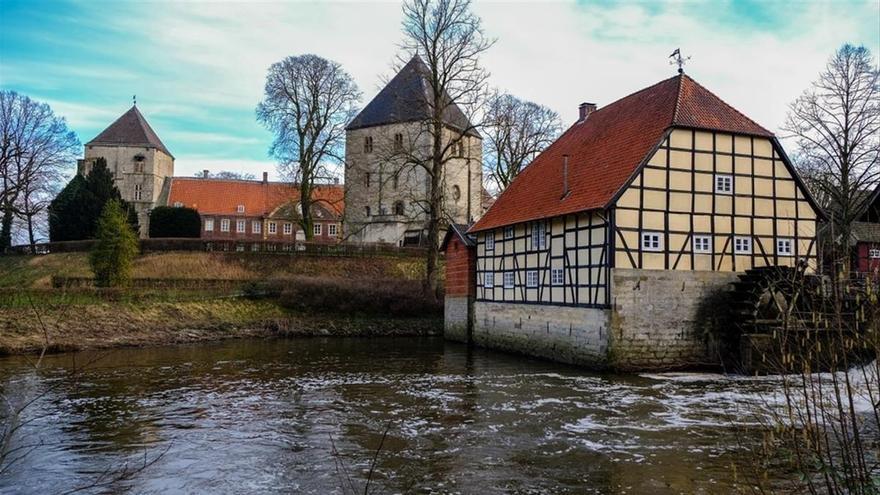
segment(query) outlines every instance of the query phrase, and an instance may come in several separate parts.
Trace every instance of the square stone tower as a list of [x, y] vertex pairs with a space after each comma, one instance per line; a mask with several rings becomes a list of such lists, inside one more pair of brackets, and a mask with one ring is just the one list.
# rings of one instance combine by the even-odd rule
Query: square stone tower
[[[348, 240], [356, 242], [383, 242], [401, 245], [423, 245], [427, 229], [426, 207], [430, 191], [430, 178], [423, 168], [412, 163], [428, 158], [431, 147], [431, 135], [427, 127], [430, 118], [428, 68], [417, 55], [377, 94], [346, 128], [345, 209], [345, 235]], [[482, 214], [482, 139], [458, 106], [453, 105], [445, 110], [444, 142], [450, 143], [443, 175], [443, 215], [449, 223], [469, 224]]]
[[142, 238], [147, 237], [149, 232], [149, 212], [157, 204], [165, 179], [173, 176], [174, 166], [174, 158], [136, 107], [130, 109], [97, 136], [85, 145], [84, 158], [79, 164], [78, 173], [86, 175], [97, 158], [104, 158], [123, 199], [133, 205], [137, 212]]

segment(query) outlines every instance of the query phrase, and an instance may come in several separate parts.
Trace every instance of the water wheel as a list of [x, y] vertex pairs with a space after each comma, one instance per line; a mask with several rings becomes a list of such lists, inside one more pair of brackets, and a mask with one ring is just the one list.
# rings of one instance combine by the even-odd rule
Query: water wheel
[[735, 319], [735, 324], [740, 334], [756, 334], [767, 333], [786, 324], [786, 318], [796, 317], [808, 309], [809, 294], [807, 289], [814, 284], [805, 284], [807, 277], [797, 268], [772, 266], [752, 269], [739, 276], [739, 280], [733, 283], [732, 302], [731, 310]]

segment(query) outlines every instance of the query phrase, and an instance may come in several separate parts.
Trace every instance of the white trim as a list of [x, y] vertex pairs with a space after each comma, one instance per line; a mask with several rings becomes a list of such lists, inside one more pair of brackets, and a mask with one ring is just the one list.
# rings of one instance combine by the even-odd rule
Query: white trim
[[526, 274], [526, 288], [537, 288], [539, 284], [539, 276], [537, 270], [528, 270]]
[[551, 285], [556, 286], [560, 286], [564, 285], [565, 281], [565, 272], [563, 268], [551, 268]]
[[515, 273], [511, 271], [507, 271], [503, 273], [503, 287], [506, 289], [513, 289], [515, 285]]
[[712, 237], [707, 235], [697, 235], [693, 237], [692, 244], [692, 248], [694, 253], [705, 254], [710, 254], [712, 251]]
[[484, 287], [487, 288], [493, 288], [494, 286], [494, 273], [492, 272], [485, 272], [484, 275]]
[[642, 251], [651, 252], [659, 252], [663, 250], [663, 235], [659, 232], [650, 231], [648, 232], [642, 232], [640, 236], [640, 247]]
[[494, 251], [495, 243], [494, 235], [494, 231], [491, 231], [485, 234], [485, 251]]
[[776, 254], [779, 256], [794, 256], [793, 245], [794, 241], [789, 238], [780, 238], [776, 240]]
[[230, 230], [230, 220], [226, 218], [222, 218], [220, 224], [220, 231], [223, 232], [229, 232]]
[[726, 174], [716, 174], [714, 177], [714, 192], [718, 194], [733, 195], [733, 176]]
[[207, 232], [213, 232], [214, 228], [214, 219], [212, 218], [206, 218], [205, 221], [204, 230]]
[[743, 236], [735, 236], [734, 239], [734, 254], [752, 254], [752, 238]]

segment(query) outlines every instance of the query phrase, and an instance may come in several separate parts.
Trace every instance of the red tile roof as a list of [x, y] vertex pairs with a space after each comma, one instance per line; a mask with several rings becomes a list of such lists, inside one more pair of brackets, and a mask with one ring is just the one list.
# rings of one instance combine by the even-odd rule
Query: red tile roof
[[[684, 127], [769, 137], [774, 135], [742, 114], [687, 76], [681, 74], [632, 94], [591, 113], [586, 120], [573, 125], [519, 174], [482, 218], [471, 228], [472, 232], [533, 220], [608, 207], [618, 191], [624, 187], [670, 127]], [[563, 198], [563, 155], [569, 155], [569, 194]]]
[[[238, 205], [244, 205], [246, 216], [267, 216], [280, 206], [299, 199], [299, 189], [297, 185], [289, 183], [242, 180], [175, 177], [171, 179], [168, 205], [181, 203], [185, 206], [197, 209], [201, 214], [223, 214], [236, 215]], [[313, 200], [340, 218], [344, 209], [342, 185], [322, 185], [317, 187], [313, 193]]]

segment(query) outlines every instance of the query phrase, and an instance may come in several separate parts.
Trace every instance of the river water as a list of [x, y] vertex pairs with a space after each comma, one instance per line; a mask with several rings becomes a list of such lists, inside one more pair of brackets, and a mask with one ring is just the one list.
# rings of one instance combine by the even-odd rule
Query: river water
[[48, 356], [37, 374], [22, 357], [0, 359], [0, 384], [13, 405], [36, 399], [19, 417], [23, 424], [13, 439], [13, 446], [34, 445], [32, 450], [0, 476], [0, 493], [57, 493], [90, 485], [85, 493], [300, 493], [331, 494], [362, 493], [375, 455], [370, 493], [613, 493], [617, 494], [728, 493], [734, 489], [731, 463], [755, 442], [749, 411], [774, 395], [775, 380], [706, 374], [611, 375], [448, 343], [436, 338], [384, 339], [304, 339], [235, 341], [206, 345], [121, 350]]

